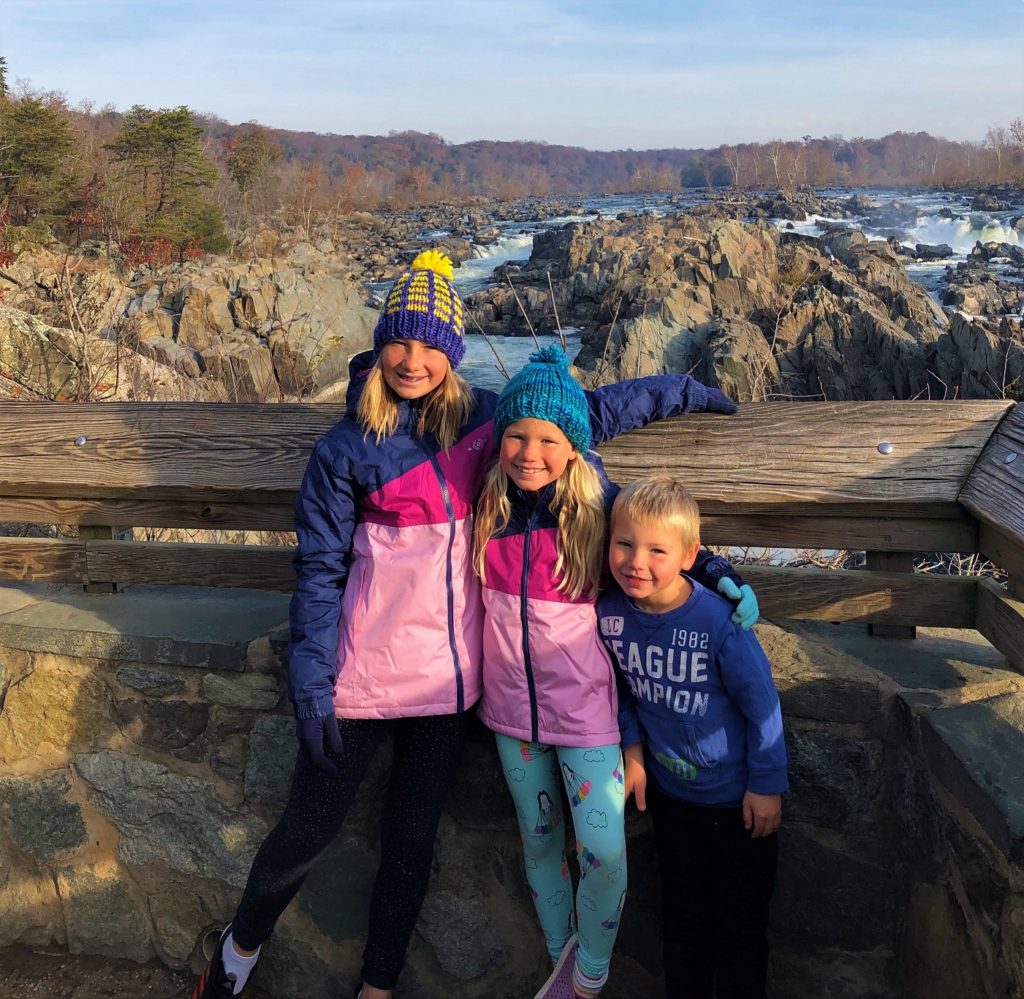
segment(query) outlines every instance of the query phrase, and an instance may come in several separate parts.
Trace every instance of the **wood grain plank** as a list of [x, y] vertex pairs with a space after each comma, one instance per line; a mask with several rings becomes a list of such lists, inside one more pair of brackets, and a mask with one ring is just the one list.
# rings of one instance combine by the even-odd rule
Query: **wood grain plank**
[[1024, 544], [997, 527], [982, 522], [979, 528], [979, 541], [978, 550], [995, 565], [1005, 571], [1014, 579], [1024, 581]]
[[118, 583], [187, 584], [222, 587], [241, 587], [257, 589], [290, 590], [294, 584], [294, 574], [291, 564], [293, 549], [286, 547], [197, 544], [150, 542], [91, 542], [86, 545], [87, 570], [90, 581]]
[[102, 499], [61, 500], [44, 497], [0, 497], [0, 522], [47, 524], [113, 525], [121, 527], [172, 527], [206, 529], [272, 530], [293, 530], [294, 504], [290, 501], [276, 505], [258, 502], [210, 503], [195, 500], [161, 501]]
[[[928, 576], [924, 574], [886, 573], [746, 566], [741, 571], [755, 589], [765, 616], [836, 621], [873, 621], [953, 627], [974, 627], [974, 578]], [[292, 549], [245, 546], [119, 542], [94, 542], [87, 545], [89, 580], [97, 581], [232, 586], [288, 590], [293, 586]]]
[[890, 573], [802, 568], [796, 569], [754, 566], [741, 566], [742, 574], [755, 590], [765, 619], [786, 618], [833, 621], [855, 621], [956, 628], [974, 628], [975, 610], [974, 592], [977, 579], [973, 577], [944, 577], [918, 573]]
[[1019, 544], [1024, 546], [1024, 404], [1018, 404], [1008, 413], [995, 432], [967, 479], [959, 498], [960, 503], [983, 522], [998, 529]]
[[1024, 600], [1012, 595], [989, 579], [980, 579], [977, 596], [977, 620], [976, 627], [1009, 661], [1019, 671], [1024, 673]]
[[[815, 505], [848, 504], [879, 515], [922, 515], [949, 516], [961, 485], [1010, 402], [952, 403], [905, 402], [773, 404], [745, 404], [736, 416], [688, 416], [661, 422], [614, 440], [600, 448], [611, 476], [623, 482], [661, 468], [681, 476], [707, 512], [720, 512], [708, 504], [716, 501], [749, 513], [742, 504], [768, 504], [785, 513], [812, 513]], [[892, 452], [886, 456], [877, 450], [880, 442], [892, 443]]]
[[[1009, 403], [997, 401], [958, 402], [770, 403], [745, 405], [734, 417], [700, 413], [652, 425], [602, 446], [610, 473], [622, 482], [661, 467], [683, 476], [701, 502], [758, 507], [788, 506], [795, 512], [812, 514], [823, 505], [846, 503], [851, 510], [900, 515], [911, 509], [914, 516], [948, 516], [966, 475]], [[186, 499], [209, 502], [260, 501], [284, 505], [297, 488], [311, 445], [343, 412], [339, 406], [176, 404], [65, 404], [9, 402], [0, 411], [0, 495], [66, 498]], [[890, 456], [876, 451], [881, 440], [894, 444]]]
[[2, 537], [0, 541], [0, 580], [18, 580], [55, 583], [84, 583], [86, 579], [86, 560], [84, 543], [77, 540], [66, 540]]
[[705, 544], [765, 547], [848, 549], [854, 550], [974, 552], [978, 545], [977, 522], [965, 515], [949, 519], [914, 519], [898, 517], [834, 517], [829, 506], [816, 517], [791, 517], [779, 515], [752, 515], [714, 514], [701, 517], [701, 534]]

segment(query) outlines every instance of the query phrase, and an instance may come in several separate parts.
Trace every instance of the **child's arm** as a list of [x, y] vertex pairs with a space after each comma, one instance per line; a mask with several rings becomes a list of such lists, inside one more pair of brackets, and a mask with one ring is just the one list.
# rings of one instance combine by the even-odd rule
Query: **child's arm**
[[784, 739], [780, 704], [768, 660], [753, 634], [732, 626], [720, 645], [717, 657], [725, 689], [746, 720], [747, 759], [748, 779], [743, 804], [744, 823], [754, 836], [768, 835], [777, 829], [781, 820], [781, 792], [788, 789], [787, 763], [788, 759]]
[[710, 388], [688, 375], [671, 374], [667, 375], [654, 375], [601, 387], [586, 393], [590, 409], [592, 438], [595, 445], [660, 419], [691, 412], [709, 411], [730, 414], [736, 411], [737, 405], [717, 388]]
[[643, 731], [633, 694], [619, 669], [613, 662], [618, 696], [618, 721], [625, 769], [624, 782], [624, 791], [627, 802], [631, 793], [635, 795], [635, 800], [638, 810], [646, 811], [646, 790], [647, 780], [643, 752]]
[[634, 795], [636, 806], [640, 812], [646, 811], [646, 792], [647, 780], [642, 742], [625, 747], [623, 752], [625, 775], [624, 791], [627, 802], [630, 795]]
[[752, 839], [767, 836], [777, 832], [781, 824], [782, 807], [781, 794], [762, 795], [748, 789], [744, 796], [742, 805], [744, 824], [745, 828], [751, 831]]
[[288, 651], [288, 686], [297, 721], [298, 737], [316, 765], [332, 773], [336, 769], [323, 753], [324, 738], [336, 752], [342, 747], [334, 718], [333, 691], [337, 669], [337, 644], [342, 592], [347, 574], [355, 517], [353, 482], [326, 442], [320, 440], [312, 452], [295, 504], [295, 523], [298, 545], [293, 562], [296, 572], [295, 588], [290, 605], [290, 641]]
[[702, 547], [694, 564], [687, 574], [704, 586], [720, 594], [737, 605], [731, 619], [745, 631], [750, 629], [757, 622], [759, 615], [758, 603], [753, 590], [736, 572], [731, 563], [723, 557], [714, 555]]

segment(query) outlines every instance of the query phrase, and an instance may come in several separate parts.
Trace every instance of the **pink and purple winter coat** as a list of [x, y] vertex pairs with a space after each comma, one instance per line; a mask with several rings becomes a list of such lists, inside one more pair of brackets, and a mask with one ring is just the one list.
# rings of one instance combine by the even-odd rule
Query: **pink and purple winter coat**
[[[391, 718], [464, 712], [479, 700], [482, 687], [483, 608], [479, 582], [472, 568], [472, 514], [484, 475], [497, 453], [492, 424], [497, 395], [474, 388], [476, 407], [452, 448], [444, 453], [434, 436], [417, 437], [418, 403], [402, 402], [397, 432], [379, 442], [355, 421], [356, 402], [375, 357], [368, 351], [352, 359], [347, 415], [315, 444], [295, 503], [296, 583], [290, 607], [289, 695], [298, 717]], [[686, 376], [666, 375], [605, 387], [588, 394], [595, 444], [665, 416], [706, 409], [732, 413], [736, 406], [722, 394]]]
[[[510, 482], [511, 516], [505, 528], [490, 540], [485, 554], [483, 695], [479, 715], [489, 729], [523, 741], [583, 749], [620, 743], [615, 670], [598, 631], [594, 595], [572, 599], [558, 591], [554, 569], [557, 559], [557, 513], [549, 509], [555, 487], [552, 483], [532, 498]], [[690, 574], [712, 590], [726, 574], [741, 584], [728, 561], [702, 549]], [[609, 481], [597, 452], [589, 452], [585, 458], [596, 468], [604, 486], [605, 509], [608, 514], [619, 487]]]

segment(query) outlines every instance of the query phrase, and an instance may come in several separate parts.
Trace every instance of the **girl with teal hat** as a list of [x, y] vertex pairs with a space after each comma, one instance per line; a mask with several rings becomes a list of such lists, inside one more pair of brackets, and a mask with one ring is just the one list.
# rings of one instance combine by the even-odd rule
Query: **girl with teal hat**
[[[482, 721], [494, 732], [506, 781], [517, 808], [529, 883], [554, 969], [536, 999], [589, 999], [599, 994], [606, 981], [627, 882], [624, 823], [625, 801], [614, 670], [599, 637], [594, 605], [604, 576], [607, 514], [618, 489], [606, 477], [599, 456], [592, 450], [593, 404], [572, 376], [565, 353], [552, 346], [532, 355], [529, 363], [508, 382], [497, 401], [493, 423], [499, 456], [485, 478], [476, 518], [473, 559], [483, 584], [484, 620]], [[663, 375], [607, 387], [601, 400], [625, 423], [638, 427], [653, 419], [700, 409], [734, 410], [730, 400], [684, 375]], [[731, 587], [743, 585], [726, 561], [704, 551], [695, 568], [696, 577], [714, 590], [726, 579]], [[574, 894], [564, 850], [565, 830], [560, 783], [565, 787], [582, 877]], [[756, 601], [750, 596], [742, 611], [756, 619]]]

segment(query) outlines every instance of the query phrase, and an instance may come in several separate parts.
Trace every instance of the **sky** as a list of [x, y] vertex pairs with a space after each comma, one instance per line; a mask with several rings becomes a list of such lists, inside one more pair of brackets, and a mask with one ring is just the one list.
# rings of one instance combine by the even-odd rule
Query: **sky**
[[696, 147], [808, 135], [880, 136], [893, 131], [925, 131], [951, 139], [982, 140], [988, 128], [1024, 115], [1024, 0], [582, 0], [81, 0], [0, 0], [0, 54], [7, 58], [9, 83], [62, 92], [72, 104], [190, 108], [236, 123], [255, 121], [271, 127], [346, 134], [381, 134], [409, 129], [436, 133], [455, 144], [478, 139], [535, 140], [600, 149]]

